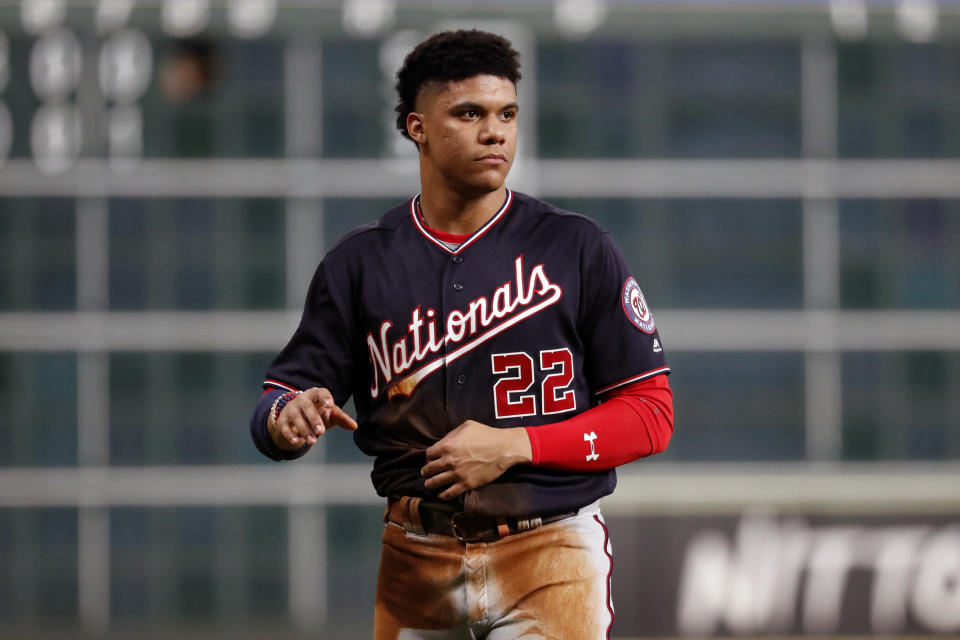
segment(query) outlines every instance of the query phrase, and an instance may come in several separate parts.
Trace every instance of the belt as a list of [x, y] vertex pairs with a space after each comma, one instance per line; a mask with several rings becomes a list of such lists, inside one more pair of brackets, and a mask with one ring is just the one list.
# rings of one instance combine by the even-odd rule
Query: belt
[[391, 522], [402, 526], [409, 532], [421, 535], [432, 533], [451, 536], [462, 543], [491, 542], [510, 535], [532, 530], [577, 514], [577, 510], [548, 516], [532, 516], [503, 518], [468, 516], [451, 505], [426, 501], [416, 497], [404, 496], [389, 498], [384, 518], [384, 522]]

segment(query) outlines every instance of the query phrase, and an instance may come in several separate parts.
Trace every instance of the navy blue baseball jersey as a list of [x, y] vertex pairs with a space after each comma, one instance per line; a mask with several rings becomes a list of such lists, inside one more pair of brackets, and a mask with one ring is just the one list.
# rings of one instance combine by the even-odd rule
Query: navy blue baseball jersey
[[[654, 318], [627, 263], [608, 234], [589, 218], [562, 210], [530, 196], [509, 191], [501, 210], [458, 246], [445, 241], [427, 227], [418, 213], [418, 197], [390, 210], [379, 221], [353, 230], [331, 249], [317, 269], [308, 292], [302, 320], [292, 339], [267, 369], [266, 387], [301, 389], [326, 386], [339, 406], [353, 396], [359, 427], [353, 436], [360, 450], [375, 458], [372, 480], [380, 496], [410, 495], [437, 501], [436, 492], [426, 489], [420, 471], [426, 461], [425, 450], [467, 419], [502, 428], [540, 425], [567, 419], [594, 406], [606, 392], [668, 371]], [[501, 517], [560, 513], [584, 506], [614, 491], [616, 471], [574, 472], [521, 465], [512, 467], [492, 483], [467, 492], [460, 500], [465, 513]]]

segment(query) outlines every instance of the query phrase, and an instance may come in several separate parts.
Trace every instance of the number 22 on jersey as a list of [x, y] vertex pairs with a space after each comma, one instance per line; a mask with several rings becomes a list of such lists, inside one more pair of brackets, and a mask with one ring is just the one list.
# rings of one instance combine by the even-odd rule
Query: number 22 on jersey
[[526, 352], [499, 353], [491, 355], [492, 372], [500, 377], [493, 387], [495, 414], [498, 419], [513, 418], [538, 415], [538, 394], [530, 392], [535, 382], [535, 367], [546, 374], [540, 386], [540, 397], [543, 415], [562, 413], [576, 409], [576, 397], [571, 385], [573, 378], [572, 354], [568, 348], [540, 351], [538, 361]]

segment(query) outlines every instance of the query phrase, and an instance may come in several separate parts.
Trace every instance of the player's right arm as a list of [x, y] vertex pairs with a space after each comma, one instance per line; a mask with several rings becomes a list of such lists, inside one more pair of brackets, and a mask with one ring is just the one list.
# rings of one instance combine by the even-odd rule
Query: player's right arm
[[331, 426], [340, 426], [349, 430], [357, 429], [357, 423], [339, 407], [349, 398], [351, 383], [354, 374], [352, 345], [356, 342], [356, 328], [359, 323], [353, 315], [348, 258], [344, 253], [332, 251], [317, 268], [308, 291], [300, 324], [284, 348], [275, 358], [267, 370], [264, 385], [265, 391], [258, 402], [250, 422], [251, 436], [258, 450], [272, 460], [290, 460], [304, 455], [320, 435]]
[[267, 415], [267, 430], [274, 443], [278, 448], [286, 450], [299, 450], [304, 444], [311, 445], [316, 444], [318, 438], [329, 428], [339, 426], [350, 431], [358, 429], [356, 421], [335, 404], [333, 397], [327, 389], [314, 387], [303, 392], [286, 403], [273, 420]]
[[[311, 388], [286, 402], [283, 407], [276, 411], [277, 401], [288, 391], [271, 387], [261, 397], [253, 413], [250, 424], [251, 435], [257, 449], [266, 456], [277, 461], [294, 459], [303, 456], [326, 430], [336, 425], [348, 430], [356, 430], [357, 422], [334, 403], [332, 394], [326, 388]], [[271, 411], [277, 415], [271, 421]]]

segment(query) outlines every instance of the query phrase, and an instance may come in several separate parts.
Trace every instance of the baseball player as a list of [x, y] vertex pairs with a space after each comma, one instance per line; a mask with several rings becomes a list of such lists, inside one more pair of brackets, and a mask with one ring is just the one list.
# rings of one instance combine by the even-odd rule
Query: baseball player
[[[417, 638], [536, 638], [595, 639], [608, 637], [614, 614], [610, 593], [612, 549], [597, 501], [615, 489], [615, 466], [664, 450], [672, 431], [672, 402], [663, 350], [652, 313], [628, 265], [609, 235], [588, 219], [505, 187], [517, 141], [519, 59], [508, 40], [479, 30], [437, 33], [410, 52], [397, 76], [399, 131], [418, 146], [422, 191], [372, 223], [349, 233], [327, 253], [312, 279], [299, 328], [268, 369], [263, 393], [250, 425], [258, 449], [275, 461], [302, 457], [331, 426], [351, 430], [357, 447], [374, 458], [372, 483], [387, 502], [374, 625], [377, 640]], [[340, 409], [351, 395], [356, 403], [356, 420]]]

